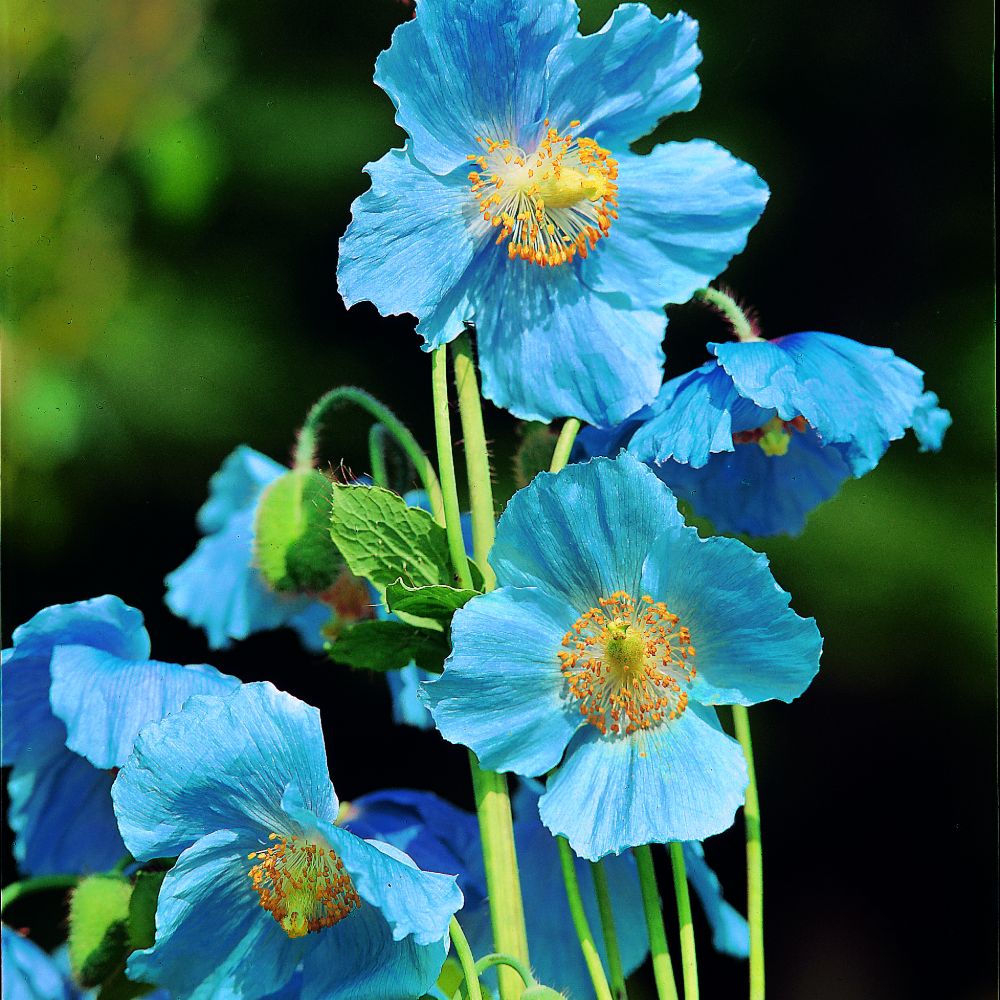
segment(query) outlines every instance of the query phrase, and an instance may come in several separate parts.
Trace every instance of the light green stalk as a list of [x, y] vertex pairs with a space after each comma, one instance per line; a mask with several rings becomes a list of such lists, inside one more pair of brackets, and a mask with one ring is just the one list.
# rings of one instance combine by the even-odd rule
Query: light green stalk
[[680, 940], [685, 1000], [698, 1000], [699, 990], [695, 942], [685, 862], [682, 843], [673, 842], [669, 845], [680, 930]]
[[580, 429], [580, 421], [575, 418], [568, 418], [563, 426], [557, 440], [550, 466], [550, 472], [558, 472], [567, 464], [575, 439]]
[[704, 301], [722, 314], [730, 325], [738, 340], [742, 342], [758, 341], [762, 339], [754, 331], [753, 327], [740, 306], [732, 297], [716, 288], [707, 287], [694, 292], [694, 298]]
[[455, 916], [450, 920], [449, 929], [452, 943], [464, 976], [466, 992], [470, 1000], [482, 1000], [482, 995], [474, 957], [471, 948], [465, 935]]
[[624, 974], [621, 960], [607, 875], [603, 861], [591, 862], [591, 868], [607, 956], [611, 990], [616, 1000], [627, 1000]]
[[662, 908], [651, 851], [648, 845], [632, 849], [637, 866], [657, 992], [659, 1000], [679, 1000], [663, 921]]

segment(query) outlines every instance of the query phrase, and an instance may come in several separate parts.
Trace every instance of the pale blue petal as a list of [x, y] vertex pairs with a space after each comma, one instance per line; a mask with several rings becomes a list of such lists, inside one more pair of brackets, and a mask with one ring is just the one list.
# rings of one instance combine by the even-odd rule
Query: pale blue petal
[[626, 453], [614, 459], [596, 459], [567, 467], [557, 474], [542, 473], [514, 495], [498, 522], [496, 542], [489, 559], [502, 586], [538, 587], [548, 594], [562, 598], [580, 614], [598, 605], [598, 599], [622, 589], [638, 599], [643, 562], [651, 544], [669, 524], [683, 525], [674, 497], [645, 465]]
[[223, 694], [238, 688], [240, 681], [204, 664], [187, 666], [151, 661], [140, 662], [123, 659], [89, 646], [59, 646], [53, 653], [50, 698], [53, 710], [67, 727], [67, 747], [89, 760], [96, 767], [106, 769], [122, 767], [131, 752], [138, 732], [148, 722], [158, 721], [178, 708], [193, 694]]
[[579, 13], [573, 0], [522, 0], [514, 5], [507, 0], [422, 0], [415, 17], [394, 30], [391, 46], [378, 57], [374, 79], [389, 95], [397, 109], [396, 120], [412, 139], [414, 156], [434, 173], [445, 174], [464, 164], [467, 155], [479, 152], [476, 136], [509, 140], [531, 149], [539, 137], [545, 116], [546, 96], [545, 62], [554, 46], [575, 33]]
[[140, 860], [176, 855], [205, 834], [223, 828], [259, 835], [282, 831], [287, 820], [279, 802], [289, 782], [296, 783], [312, 813], [333, 820], [338, 806], [329, 779], [319, 711], [265, 683], [244, 685], [226, 698], [198, 694], [187, 701], [183, 709], [142, 729], [133, 753], [119, 774], [112, 793], [122, 834], [132, 854]]
[[112, 808], [110, 793], [114, 776], [112, 772], [98, 769], [60, 743], [24, 753], [11, 770], [8, 785], [10, 801], [8, 822], [15, 835], [13, 851], [18, 868], [23, 875], [78, 874], [107, 871], [126, 854]]
[[689, 502], [697, 514], [710, 520], [718, 531], [763, 536], [783, 534], [798, 535], [804, 530], [808, 516], [815, 507], [836, 495], [844, 481], [853, 474], [838, 445], [824, 446], [811, 428], [801, 433], [792, 430], [787, 455], [768, 456], [754, 443], [736, 446], [733, 452], [712, 455], [705, 466], [698, 469], [671, 461], [653, 467], [656, 474], [679, 498]]
[[132, 953], [127, 964], [128, 977], [143, 982], [155, 983], [188, 1000], [217, 1000], [221, 998], [253, 1000], [278, 990], [288, 982], [312, 942], [308, 938], [290, 939], [273, 916], [261, 907], [248, 875], [252, 863], [246, 859], [255, 844], [224, 828], [209, 834], [184, 851], [163, 882], [157, 903], [155, 944], [152, 948]]
[[941, 450], [945, 433], [953, 421], [949, 411], [940, 407], [937, 393], [925, 392], [919, 400], [912, 417], [912, 426], [922, 452]]
[[287, 623], [298, 635], [304, 648], [313, 653], [322, 653], [328, 640], [322, 630], [330, 621], [333, 616], [332, 609], [327, 605], [318, 601], [314, 601], [302, 611], [290, 618]]
[[612, 225], [611, 233], [582, 264], [583, 281], [598, 291], [627, 293], [635, 306], [686, 302], [694, 292], [722, 274], [733, 256], [742, 251], [767, 202], [769, 190], [754, 169], [711, 141], [700, 140], [662, 144], [643, 157], [626, 152], [619, 153], [619, 217]]
[[4, 924], [0, 930], [2, 937], [3, 980], [2, 1000], [77, 1000], [82, 994], [72, 983], [68, 976], [61, 972], [54, 960], [29, 938], [23, 937]]
[[[772, 699], [790, 702], [804, 691], [818, 670], [822, 641], [814, 619], [800, 617], [789, 608], [790, 595], [779, 587], [771, 573], [767, 557], [734, 539], [715, 537], [702, 540], [693, 527], [666, 529], [651, 548], [643, 572], [643, 592], [664, 603], [690, 629], [697, 673], [690, 696], [703, 704], [751, 704]], [[704, 839], [700, 836], [681, 836], [671, 839]]]
[[686, 842], [683, 847], [687, 876], [701, 903], [713, 933], [713, 945], [717, 951], [739, 958], [747, 958], [749, 954], [749, 930], [747, 920], [723, 898], [721, 885], [715, 873], [705, 862], [703, 846], [697, 842]]
[[420, 687], [423, 682], [432, 680], [434, 675], [412, 664], [386, 674], [392, 702], [392, 717], [395, 724], [402, 725], [409, 725], [425, 730], [434, 728], [433, 720], [427, 708], [422, 702], [419, 696]]
[[694, 108], [701, 93], [696, 71], [702, 57], [697, 45], [698, 23], [682, 12], [659, 19], [643, 4], [629, 3], [620, 5], [598, 32], [585, 36], [578, 35], [560, 44], [549, 57], [549, 118], [556, 128], [563, 130], [572, 119], [580, 121], [573, 134], [588, 136], [616, 152], [626, 150], [631, 142], [649, 133], [665, 116]]
[[580, 721], [579, 711], [564, 698], [564, 684], [558, 657], [562, 639], [580, 613], [572, 606], [543, 590], [503, 588], [475, 598], [455, 614], [452, 624], [452, 652], [440, 677], [425, 684], [422, 691], [437, 727], [446, 740], [468, 746], [475, 752], [484, 768], [533, 776], [542, 774], [556, 764]]
[[679, 718], [627, 737], [603, 737], [594, 726], [584, 726], [570, 744], [564, 762], [549, 779], [540, 803], [541, 820], [554, 834], [566, 836], [577, 855], [592, 860], [642, 844], [706, 838], [729, 827], [743, 799], [748, 776], [740, 744], [722, 732], [712, 710], [691, 704]]
[[[465, 167], [443, 178], [426, 170], [405, 148], [392, 150], [378, 161], [365, 167], [371, 178], [372, 187], [352, 204], [353, 219], [340, 243], [337, 277], [339, 291], [348, 307], [362, 300], [372, 301], [383, 315], [407, 313], [423, 318], [460, 279], [489, 230], [471, 193]], [[463, 331], [460, 323], [451, 330], [452, 338]]]
[[222, 529], [233, 514], [255, 507], [263, 489], [285, 472], [287, 468], [246, 445], [240, 445], [225, 459], [221, 467], [212, 477], [209, 484], [209, 498], [200, 509], [197, 516], [198, 525], [203, 534], [210, 534]]

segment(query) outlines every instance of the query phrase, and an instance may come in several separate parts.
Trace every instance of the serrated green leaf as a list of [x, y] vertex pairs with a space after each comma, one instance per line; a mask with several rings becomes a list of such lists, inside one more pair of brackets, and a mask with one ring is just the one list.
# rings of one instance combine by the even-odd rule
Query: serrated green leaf
[[356, 667], [382, 672], [402, 668], [413, 662], [424, 669], [439, 673], [450, 650], [446, 633], [417, 628], [402, 621], [363, 621], [346, 630], [328, 649], [329, 656], [336, 662]]
[[96, 875], [82, 879], [70, 895], [68, 948], [71, 967], [76, 980], [86, 987], [97, 986], [110, 976], [123, 961], [128, 951], [128, 915], [132, 886], [127, 880], [115, 875]]
[[365, 578], [381, 590], [400, 579], [413, 588], [439, 584], [450, 586], [454, 583], [445, 529], [436, 523], [430, 514], [418, 508], [408, 506], [402, 498], [388, 490], [378, 487], [334, 484], [330, 535], [354, 574]]
[[385, 596], [388, 609], [394, 613], [401, 613], [445, 622], [449, 622], [455, 611], [464, 606], [477, 592], [473, 590], [454, 588], [441, 585], [434, 585], [414, 588], [407, 586], [402, 580], [398, 580], [386, 588]]

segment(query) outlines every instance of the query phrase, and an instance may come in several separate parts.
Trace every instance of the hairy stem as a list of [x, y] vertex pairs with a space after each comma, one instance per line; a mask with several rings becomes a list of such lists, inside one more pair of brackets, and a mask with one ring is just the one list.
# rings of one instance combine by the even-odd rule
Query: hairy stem
[[680, 930], [680, 942], [685, 1000], [698, 1000], [699, 990], [695, 942], [685, 862], [683, 852], [683, 843], [673, 842], [669, 845]]
[[651, 851], [649, 845], [633, 848], [633, 853], [636, 860], [655, 980], [659, 1000], [679, 1000], [663, 921], [662, 908]]

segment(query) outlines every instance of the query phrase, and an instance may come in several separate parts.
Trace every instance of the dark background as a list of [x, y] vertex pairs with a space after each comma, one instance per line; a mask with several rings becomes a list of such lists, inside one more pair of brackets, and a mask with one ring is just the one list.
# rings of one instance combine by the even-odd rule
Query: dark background
[[[381, 320], [369, 305], [346, 313], [335, 289], [336, 248], [353, 200], [368, 184], [360, 168], [402, 140], [388, 100], [370, 81], [374, 59], [408, 9], [394, 0], [322, 5], [158, 0], [156, 4], [14, 2], [7, 30], [9, 172], [5, 212], [4, 636], [43, 606], [113, 592], [145, 612], [157, 659], [210, 663], [249, 680], [267, 678], [323, 709], [333, 777], [342, 799], [394, 784], [428, 788], [471, 805], [463, 752], [430, 733], [391, 728], [384, 684], [304, 655], [290, 633], [264, 634], [222, 654], [162, 606], [162, 578], [195, 547], [194, 514], [221, 459], [241, 440], [283, 460], [309, 403], [334, 383], [358, 383], [389, 402], [427, 446], [432, 442], [428, 363], [407, 319]], [[815, 615], [826, 638], [822, 672], [800, 703], [753, 710], [764, 820], [770, 996], [778, 1000], [976, 998], [995, 996], [996, 896], [993, 472], [991, 13], [985, 1], [945, 8], [901, 3], [792, 4], [778, 0], [720, 7], [694, 0], [687, 9], [702, 22], [702, 104], [660, 127], [657, 139], [713, 138], [756, 166], [773, 190], [769, 208], [723, 279], [759, 310], [766, 336], [817, 328], [888, 346], [921, 367], [956, 419], [942, 455], [918, 455], [911, 439], [894, 445], [878, 469], [816, 512], [802, 538], [762, 543], [799, 613]], [[714, 316], [694, 304], [670, 309], [669, 374], [692, 368], [721, 331]], [[707, 929], [698, 924], [705, 997], [744, 996], [744, 966], [711, 954]], [[366, 471], [365, 421], [346, 413], [329, 439], [325, 458]], [[732, 900], [741, 903], [742, 838], [738, 827], [706, 845]], [[516, 422], [489, 408], [501, 499], [511, 493]], [[10, 911], [50, 943], [61, 919], [56, 899]], [[584, 27], [598, 28], [612, 4], [586, 2]]]

